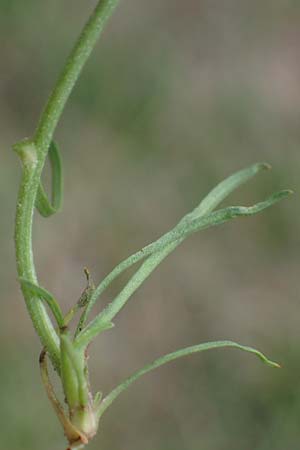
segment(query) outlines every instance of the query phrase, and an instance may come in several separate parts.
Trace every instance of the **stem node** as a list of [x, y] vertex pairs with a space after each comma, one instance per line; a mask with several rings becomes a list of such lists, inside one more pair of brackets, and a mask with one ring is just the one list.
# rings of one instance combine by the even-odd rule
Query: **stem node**
[[21, 141], [20, 141], [13, 146], [13, 150], [18, 154], [24, 167], [28, 168], [33, 169], [36, 167], [38, 161], [37, 150], [35, 143], [30, 139], [27, 138]]

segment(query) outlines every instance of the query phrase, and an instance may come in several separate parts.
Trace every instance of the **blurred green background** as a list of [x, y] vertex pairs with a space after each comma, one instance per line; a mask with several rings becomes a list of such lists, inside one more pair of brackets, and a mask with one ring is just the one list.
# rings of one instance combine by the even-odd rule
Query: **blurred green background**
[[[123, 258], [159, 236], [199, 202], [211, 187], [234, 171], [258, 161], [271, 162], [274, 171], [260, 175], [229, 198], [231, 204], [251, 204], [282, 188], [293, 188], [297, 195], [256, 217], [238, 221], [193, 236], [169, 257], [137, 293], [117, 318], [115, 330], [103, 334], [92, 349], [91, 369], [94, 388], [108, 391], [123, 378], [152, 359], [177, 348], [211, 340], [229, 338], [260, 349], [283, 365], [282, 370], [274, 371], [248, 355], [231, 350], [222, 350], [186, 358], [147, 376], [120, 397], [103, 418], [99, 432], [89, 449], [115, 450], [298, 450], [300, 438], [300, 357], [299, 246], [300, 214], [299, 208], [300, 76], [300, 2], [293, 0], [230, 0], [223, 2], [212, 0], [123, 0], [82, 75], [55, 135], [62, 149], [65, 166], [65, 203], [63, 212], [48, 220], [35, 218], [34, 247], [40, 280], [62, 301], [65, 310], [77, 300], [85, 284], [82, 267], [88, 266], [96, 282]], [[63, 450], [63, 434], [47, 400], [40, 381], [38, 367], [39, 342], [32, 329], [16, 281], [13, 242], [13, 222], [20, 168], [16, 155], [10, 150], [13, 143], [33, 132], [40, 110], [82, 25], [96, 1], [53, 0], [47, 2], [0, 0], [1, 89], [0, 241], [2, 261], [0, 276], [2, 297], [0, 322], [0, 416], [1, 448], [8, 450]], [[123, 277], [97, 306], [106, 304], [128, 278]]]

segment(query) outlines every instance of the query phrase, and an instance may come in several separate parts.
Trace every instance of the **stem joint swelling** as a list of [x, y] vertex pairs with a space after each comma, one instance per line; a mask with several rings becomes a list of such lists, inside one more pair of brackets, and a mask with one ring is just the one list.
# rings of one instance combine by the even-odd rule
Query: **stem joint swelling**
[[[26, 139], [16, 144], [14, 148], [21, 160], [23, 168], [18, 197], [15, 227], [16, 260], [19, 280], [29, 314], [41, 341], [43, 349], [40, 359], [41, 376], [49, 399], [62, 425], [71, 449], [87, 444], [96, 433], [100, 417], [116, 398], [136, 380], [144, 374], [178, 358], [198, 352], [225, 347], [235, 348], [254, 354], [270, 367], [279, 367], [257, 350], [231, 341], [220, 341], [201, 344], [176, 351], [159, 358], [131, 376], [105, 396], [98, 393], [93, 397], [90, 386], [88, 368], [88, 346], [101, 333], [113, 327], [112, 321], [142, 284], [165, 258], [181, 244], [192, 233], [225, 223], [236, 218], [257, 214], [270, 207], [290, 194], [290, 191], [282, 191], [274, 194], [265, 200], [249, 207], [239, 206], [217, 209], [218, 205], [234, 191], [261, 171], [271, 168], [267, 163], [258, 163], [235, 173], [220, 183], [200, 202], [198, 206], [181, 219], [176, 226], [157, 240], [147, 245], [117, 265], [102, 281], [99, 285], [95, 287], [86, 269], [87, 285], [79, 299], [67, 314], [63, 313], [59, 302], [54, 295], [41, 286], [37, 278], [32, 249], [32, 226], [35, 208], [44, 217], [49, 217], [62, 208], [63, 182], [62, 163], [59, 150], [53, 139], [55, 129], [71, 92], [108, 19], [117, 5], [119, 0], [100, 0], [96, 6], [73, 49], [45, 107], [33, 139]], [[141, 263], [128, 282], [114, 299], [97, 315], [88, 322], [88, 317], [98, 299], [116, 278], [125, 271], [139, 262]], [[60, 379], [66, 401], [66, 409], [62, 406], [55, 394], [48, 372], [47, 357], [49, 358]], [[41, 181], [42, 172], [48, 155], [52, 174], [52, 192], [49, 200]], [[80, 311], [74, 334], [70, 326]]]
[[24, 139], [13, 146], [14, 151], [17, 153], [21, 161], [24, 168], [28, 169], [33, 170], [36, 168], [38, 161], [38, 154], [36, 146], [33, 140], [28, 139]]

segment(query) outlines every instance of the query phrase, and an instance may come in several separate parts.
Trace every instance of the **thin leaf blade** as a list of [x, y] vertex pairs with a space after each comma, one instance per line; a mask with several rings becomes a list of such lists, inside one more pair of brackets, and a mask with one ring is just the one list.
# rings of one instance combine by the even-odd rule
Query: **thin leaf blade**
[[105, 411], [120, 394], [124, 391], [134, 382], [147, 373], [167, 363], [182, 357], [196, 353], [214, 349], [229, 347], [235, 348], [253, 354], [257, 357], [264, 363], [273, 368], [280, 368], [279, 364], [268, 359], [264, 354], [252, 347], [242, 345], [233, 341], [217, 341], [205, 343], [181, 349], [163, 356], [157, 359], [136, 372], [125, 380], [108, 394], [101, 403], [97, 412], [97, 417], [100, 418]]
[[[240, 186], [252, 178], [261, 171], [268, 170], [272, 167], [267, 163], [256, 163], [256, 164], [236, 172], [224, 180], [211, 190], [195, 209], [183, 217], [175, 228], [171, 232], [173, 231], [181, 224], [191, 220], [196, 219], [211, 212], [229, 195]], [[181, 243], [180, 239], [177, 244], [176, 242], [170, 244], [169, 249], [159, 250], [150, 249], [157, 241], [145, 247], [141, 250], [127, 258], [119, 264], [112, 270], [97, 287], [94, 292], [87, 307], [83, 313], [81, 319], [81, 327], [85, 324], [88, 315], [99, 297], [118, 276], [133, 265], [151, 255], [150, 264], [146, 265], [153, 267], [158, 264]], [[152, 255], [155, 251], [160, 251], [160, 255]], [[165, 235], [159, 239], [164, 239]]]
[[204, 229], [222, 224], [238, 217], [249, 216], [259, 213], [265, 209], [272, 206], [292, 193], [292, 191], [286, 190], [274, 194], [264, 201], [249, 207], [240, 206], [230, 207], [219, 210], [198, 218], [182, 222], [175, 228], [158, 240], [143, 249], [144, 253], [149, 252], [150, 256], [142, 265], [112, 302], [86, 326], [80, 334], [76, 338], [78, 345], [88, 344], [88, 342], [105, 329], [105, 325], [111, 322], [116, 315], [124, 306], [128, 300], [163, 259], [185, 239], [191, 234]]
[[235, 190], [239, 187], [244, 184], [252, 178], [262, 171], [269, 170], [272, 168], [268, 163], [261, 162], [236, 172], [221, 182], [214, 188], [213, 188], [193, 211], [184, 217], [191, 219], [199, 217], [212, 211]]
[[29, 290], [31, 293], [45, 301], [47, 303], [55, 318], [58, 326], [61, 328], [64, 326], [64, 318], [62, 312], [58, 303], [54, 297], [50, 292], [43, 288], [23, 278], [20, 278], [21, 286]]

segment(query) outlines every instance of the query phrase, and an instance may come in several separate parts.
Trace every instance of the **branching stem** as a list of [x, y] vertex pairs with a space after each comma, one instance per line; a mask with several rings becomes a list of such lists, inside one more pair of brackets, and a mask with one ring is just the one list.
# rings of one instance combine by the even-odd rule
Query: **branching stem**
[[[49, 147], [52, 141], [55, 129], [72, 90], [108, 19], [117, 5], [119, 0], [100, 0], [92, 13], [71, 53], [63, 70], [51, 94], [40, 119], [33, 141], [26, 140], [18, 143], [14, 148], [18, 153], [23, 165], [23, 173], [18, 195], [16, 216], [15, 237], [18, 276], [38, 285], [34, 263], [32, 244], [32, 224], [36, 198], [45, 161]], [[46, 349], [53, 364], [59, 370], [60, 362], [58, 337], [43, 304], [35, 298], [25, 285], [22, 290], [31, 319], [43, 345]]]
[[[98, 393], [93, 400], [90, 388], [87, 364], [87, 347], [98, 334], [113, 327], [112, 320], [138, 288], [163, 260], [189, 235], [200, 230], [223, 223], [236, 217], [253, 215], [267, 208], [288, 195], [291, 191], [282, 191], [251, 207], [229, 207], [212, 212], [232, 191], [262, 170], [270, 168], [266, 163], [259, 163], [233, 174], [214, 188], [195, 209], [188, 214], [169, 232], [122, 262], [96, 287], [90, 282], [87, 270], [88, 285], [76, 305], [64, 316], [55, 297], [38, 283], [33, 256], [32, 231], [34, 212], [36, 208], [44, 217], [48, 217], [56, 212], [61, 206], [63, 187], [62, 167], [58, 148], [53, 141], [54, 133], [70, 94], [107, 21], [120, 0], [99, 0], [72, 50], [41, 115], [34, 137], [17, 143], [14, 147], [22, 163], [22, 177], [18, 195], [15, 228], [15, 238], [17, 269], [23, 295], [34, 326], [40, 338], [43, 348], [40, 360], [41, 374], [49, 398], [63, 426], [72, 449], [78, 448], [87, 443], [96, 433], [99, 418], [117, 397], [122, 392], [141, 376], [154, 369], [177, 358], [193, 353], [221, 347], [234, 347], [254, 354], [273, 367], [279, 367], [256, 350], [230, 341], [211, 342], [182, 349], [159, 358], [134, 374], [118, 386], [103, 401]], [[116, 277], [133, 265], [143, 260], [142, 264], [112, 302], [89, 323], [85, 325], [87, 317], [98, 298]], [[69, 409], [67, 417], [55, 394], [48, 375], [46, 353], [61, 378], [65, 399]], [[52, 168], [52, 197], [50, 202], [41, 182], [41, 178], [47, 154]], [[77, 326], [74, 339], [67, 325], [81, 307], [84, 310]], [[46, 302], [59, 326], [54, 327], [43, 302]]]

